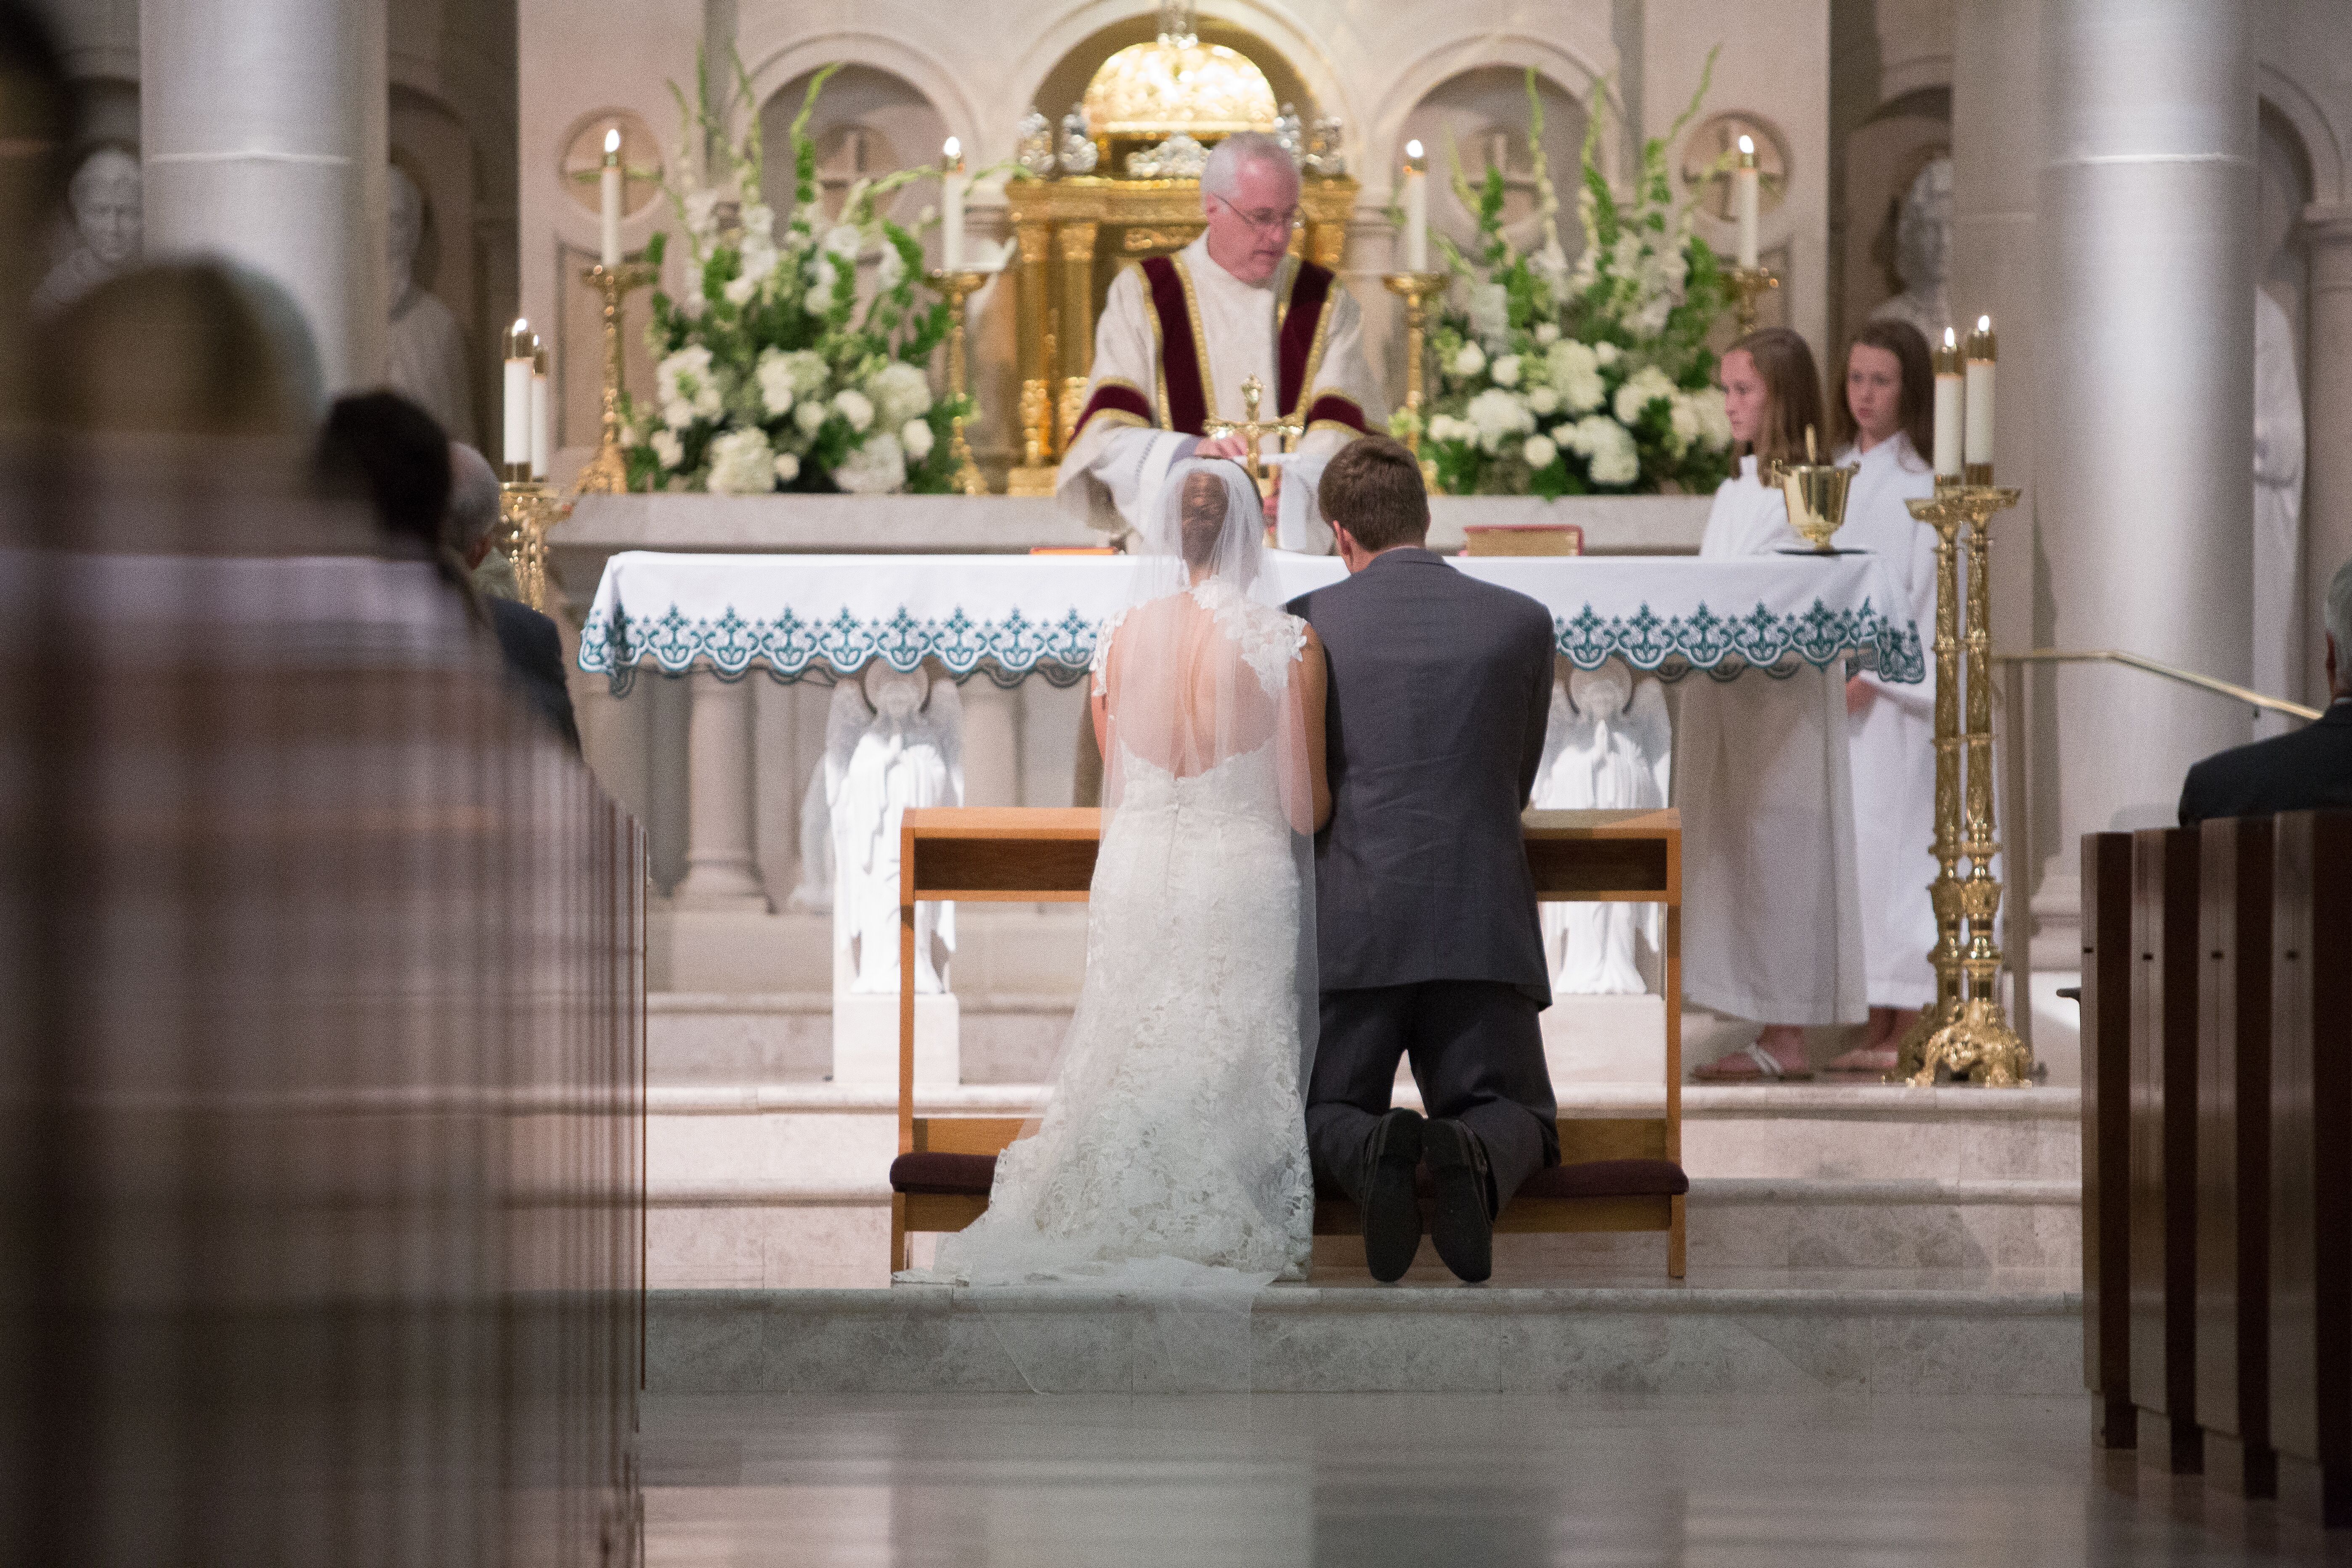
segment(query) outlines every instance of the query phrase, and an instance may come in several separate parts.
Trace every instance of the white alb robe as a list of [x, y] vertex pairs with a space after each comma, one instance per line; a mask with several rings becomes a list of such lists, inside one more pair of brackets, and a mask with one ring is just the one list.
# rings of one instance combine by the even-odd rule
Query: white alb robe
[[[1935, 802], [1934, 668], [1931, 657], [1927, 682], [1908, 685], [1890, 682], [1867, 670], [1860, 676], [1874, 697], [1862, 713], [1848, 718], [1868, 1004], [1874, 1007], [1917, 1008], [1934, 1002], [1936, 979], [1927, 956], [1938, 936], [1927, 889], [1940, 869], [1932, 852]], [[1904, 501], [1933, 495], [1933, 470], [1900, 432], [1865, 452], [1843, 451], [1835, 460], [1860, 468], [1850, 489], [1845, 521], [1832, 542], [1841, 549], [1867, 551], [1880, 558], [1905, 596], [1900, 604], [1882, 607], [1891, 616], [1909, 616], [1925, 641], [1933, 636], [1937, 600], [1936, 531], [1911, 516]]]
[[[1685, 993], [1690, 1001], [1737, 1017], [1770, 1024], [1820, 1026], [1862, 1023], [1867, 1018], [1853, 791], [1841, 670], [1802, 665], [1786, 680], [1753, 670], [1727, 684], [1696, 674], [1681, 683], [1675, 786], [1685, 830]], [[1700, 552], [1702, 558], [1738, 557], [1804, 546], [1788, 522], [1782, 494], [1759, 483], [1754, 457], [1717, 489]]]
[[[1276, 305], [1281, 286], [1297, 266], [1287, 260], [1265, 284], [1251, 285], [1235, 279], [1210, 257], [1205, 233], [1178, 254], [1192, 280], [1214, 405], [1211, 417], [1244, 418], [1242, 384], [1255, 375], [1264, 389], [1259, 418], [1277, 417]], [[1104, 531], [1118, 536], [1141, 527], [1172, 464], [1190, 452], [1197, 437], [1097, 418], [1089, 420], [1060, 467], [1056, 493], [1063, 505]], [[1107, 380], [1126, 382], [1157, 405], [1161, 367], [1155, 315], [1140, 269], [1129, 266], [1113, 281], [1099, 321], [1087, 395]], [[1324, 349], [1311, 384], [1302, 391], [1296, 408], [1302, 416], [1319, 395], [1334, 392], [1356, 403], [1369, 429], [1385, 428], [1385, 401], [1365, 357], [1361, 311], [1341, 279], [1330, 289]], [[1276, 540], [1282, 549], [1328, 554], [1334, 542], [1315, 501], [1321, 470], [1356, 432], [1326, 423], [1307, 429], [1283, 469]], [[1269, 437], [1261, 444], [1267, 454], [1279, 453], [1280, 441]]]
[[[2300, 509], [2304, 479], [2305, 432], [2292, 326], [2284, 310], [2268, 294], [2257, 289], [2255, 296], [2252, 685], [2265, 695], [2301, 700], [2305, 643]], [[2283, 717], [2265, 714], [2257, 722], [2258, 735], [2282, 734], [2291, 726]]]

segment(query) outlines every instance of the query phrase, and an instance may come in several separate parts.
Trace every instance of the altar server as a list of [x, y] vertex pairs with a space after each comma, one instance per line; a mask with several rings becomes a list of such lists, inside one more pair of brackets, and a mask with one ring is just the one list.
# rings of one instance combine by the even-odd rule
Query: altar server
[[[1386, 421], [1382, 396], [1364, 354], [1361, 310], [1330, 270], [1288, 253], [1299, 216], [1300, 178], [1291, 153], [1269, 135], [1239, 132], [1218, 142], [1201, 178], [1205, 232], [1173, 257], [1153, 257], [1119, 272], [1099, 321], [1087, 396], [1056, 481], [1061, 502], [1106, 532], [1120, 536], [1140, 526], [1173, 463], [1187, 456], [1240, 456], [1244, 444], [1237, 437], [1203, 437], [1207, 419], [1244, 419], [1243, 383], [1255, 375], [1264, 390], [1259, 419], [1297, 416], [1306, 429], [1266, 509], [1281, 548], [1328, 554], [1332, 538], [1315, 499], [1322, 468], [1343, 444]], [[1260, 446], [1271, 455], [1280, 445], [1270, 436]]]
[[[1758, 1040], [1696, 1072], [1702, 1081], [1756, 1081], [1809, 1077], [1803, 1027], [1864, 1023], [1866, 1010], [1852, 785], [1842, 679], [1802, 663], [1784, 680], [1755, 671], [1727, 684], [1699, 678], [1683, 683], [1676, 784], [1685, 823], [1685, 993], [1692, 1003], [1766, 1026]], [[1726, 560], [1804, 547], [1788, 521], [1783, 496], [1759, 474], [1771, 460], [1805, 461], [1805, 428], [1823, 424], [1818, 375], [1808, 346], [1795, 331], [1771, 328], [1744, 336], [1727, 352], [1720, 370], [1739, 469], [1717, 489], [1700, 556]]]
[[[1938, 935], [1927, 889], [1939, 871], [1932, 851], [1935, 777], [1933, 663], [1927, 683], [1896, 684], [1864, 670], [1846, 680], [1845, 696], [1854, 801], [1869, 1024], [1865, 1044], [1828, 1064], [1827, 1071], [1878, 1077], [1895, 1069], [1898, 1040], [1935, 995], [1935, 978], [1927, 955]], [[1932, 495], [1933, 374], [1928, 344], [1916, 328], [1904, 321], [1882, 320], [1867, 323], [1849, 348], [1836, 426], [1841, 448], [1835, 461], [1858, 466], [1836, 547], [1870, 552], [1881, 560], [1904, 596], [1898, 609], [1929, 636], [1937, 613], [1937, 534], [1910, 514], [1905, 501]]]

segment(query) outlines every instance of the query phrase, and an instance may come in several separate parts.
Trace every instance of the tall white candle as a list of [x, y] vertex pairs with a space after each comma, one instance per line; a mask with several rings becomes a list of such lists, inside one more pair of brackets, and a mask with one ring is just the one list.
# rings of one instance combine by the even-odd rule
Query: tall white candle
[[1966, 429], [1964, 455], [1967, 465], [1990, 467], [1994, 463], [1996, 342], [1990, 316], [1981, 316], [1966, 346]]
[[623, 173], [620, 161], [621, 132], [616, 126], [606, 132], [601, 180], [601, 262], [608, 269], [616, 269], [622, 262], [621, 230], [623, 195]]
[[548, 355], [537, 334], [531, 335], [532, 368], [529, 399], [529, 439], [531, 477], [536, 481], [542, 481], [548, 477], [550, 454], [550, 426]]
[[1734, 208], [1738, 226], [1737, 266], [1753, 270], [1759, 264], [1759, 180], [1753, 139], [1745, 133], [1738, 138], [1739, 159], [1734, 174]]
[[1934, 352], [1935, 417], [1933, 437], [1933, 471], [1937, 477], [1958, 479], [1962, 472], [1964, 404], [1964, 386], [1961, 354], [1953, 328], [1946, 328], [1941, 346]]
[[969, 181], [965, 174], [959, 138], [948, 137], [943, 147], [944, 168], [942, 177], [941, 233], [941, 267], [950, 273], [961, 271], [963, 266], [965, 203]]
[[1427, 178], [1423, 145], [1417, 139], [1406, 143], [1407, 162], [1402, 174], [1405, 239], [1405, 270], [1422, 274], [1428, 270]]
[[502, 477], [512, 481], [527, 471], [530, 461], [530, 410], [532, 363], [528, 321], [518, 319], [507, 338], [503, 373], [503, 405], [502, 461], [508, 470]]

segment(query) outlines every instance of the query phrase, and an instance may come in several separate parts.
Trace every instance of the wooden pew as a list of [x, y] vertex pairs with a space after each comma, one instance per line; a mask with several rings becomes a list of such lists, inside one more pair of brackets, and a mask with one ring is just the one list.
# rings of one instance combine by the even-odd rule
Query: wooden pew
[[2250, 1500], [2273, 1496], [2276, 1467], [2269, 1445], [2268, 1335], [2270, 1079], [2273, 818], [2208, 820], [2200, 826], [2198, 1098], [2197, 1106], [2195, 1398], [2208, 1484]]
[[2131, 985], [2137, 957], [2132, 944], [2132, 839], [2126, 833], [2097, 833], [2082, 838], [2083, 959], [2080, 1005], [2082, 1067], [2082, 1231], [2085, 1384], [2094, 1396], [2094, 1442], [2103, 1447], [2126, 1450], [2137, 1447], [2137, 1410], [2130, 1394]]
[[2272, 982], [2269, 1352], [2270, 1426], [2282, 1509], [2336, 1526], [2352, 1525], [2352, 813], [2290, 813], [2275, 818]]
[[2196, 1251], [2199, 837], [2194, 827], [2143, 830], [2133, 836], [2130, 1124], [2130, 1394], [2160, 1444], [2147, 1456], [2173, 1473], [2192, 1474], [2201, 1470], [2201, 1432], [2196, 1418]]
[[[1663, 1116], [1560, 1120], [1562, 1166], [1531, 1178], [1496, 1220], [1496, 1232], [1664, 1231], [1668, 1239], [1668, 1275], [1680, 1279], [1685, 1272], [1685, 1178], [1680, 1169], [1681, 1067], [1680, 1019], [1681, 838], [1678, 813], [1668, 811], [1528, 812], [1525, 818], [1528, 858], [1539, 900], [1652, 902], [1665, 905], [1664, 977], [1666, 1045]], [[1100, 816], [1092, 809], [930, 809], [906, 812], [901, 844], [901, 1023], [898, 1158], [892, 1165], [892, 1269], [909, 1267], [909, 1236], [919, 1231], [960, 1231], [984, 1212], [996, 1154], [1019, 1133], [1019, 1119], [916, 1117], [913, 1110], [914, 906], [919, 901], [1083, 901], [1089, 895]], [[1317, 1204], [1316, 1234], [1351, 1234], [1361, 1227], [1353, 1203], [1324, 1197]]]

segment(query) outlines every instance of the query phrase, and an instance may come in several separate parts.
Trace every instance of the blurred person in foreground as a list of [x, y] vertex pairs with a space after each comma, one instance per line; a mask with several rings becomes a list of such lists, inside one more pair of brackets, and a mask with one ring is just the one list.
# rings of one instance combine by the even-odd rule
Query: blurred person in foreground
[[2289, 811], [2352, 808], [2352, 560], [2335, 573], [2325, 601], [2326, 668], [2332, 701], [2318, 720], [2297, 731], [2220, 752], [2195, 764], [2187, 774], [2179, 806], [2179, 820], [2186, 826], [2210, 818], [2265, 816]]
[[[362, 497], [372, 505], [391, 554], [430, 560], [495, 634], [507, 668], [532, 707], [578, 752], [577, 728], [562, 671], [562, 640], [552, 620], [527, 606], [503, 598], [478, 596], [472, 589], [467, 551], [488, 541], [485, 499], [490, 519], [497, 513], [497, 483], [478, 454], [452, 443], [437, 422], [420, 406], [395, 393], [379, 392], [342, 397], [331, 408], [316, 457], [319, 482], [329, 495]], [[460, 541], [453, 508], [459, 507], [482, 535]], [[457, 456], [460, 452], [482, 468], [478, 475]], [[478, 481], [485, 476], [490, 480], [486, 499]]]

